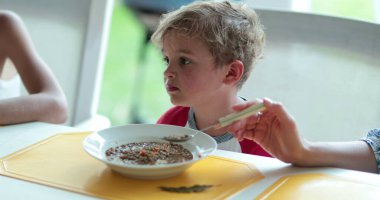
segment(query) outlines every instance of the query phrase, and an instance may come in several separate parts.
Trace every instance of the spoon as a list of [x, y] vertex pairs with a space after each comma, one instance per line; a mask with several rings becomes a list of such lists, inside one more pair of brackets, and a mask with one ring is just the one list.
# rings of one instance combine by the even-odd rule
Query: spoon
[[189, 135], [188, 134], [182, 135], [172, 135], [164, 136], [162, 139], [166, 140], [170, 142], [182, 142], [187, 141], [193, 138], [196, 134], [197, 133]]
[[[205, 128], [200, 130], [199, 131], [203, 132], [210, 129], [217, 129], [228, 126], [229, 125], [237, 121], [248, 117], [260, 112], [261, 111], [265, 110], [265, 105], [264, 107], [263, 103], [258, 103], [260, 104], [253, 105], [241, 111], [237, 112], [235, 112], [224, 117], [218, 119], [218, 123]], [[187, 141], [193, 138], [197, 133], [197, 131], [195, 134], [191, 135], [186, 134], [184, 135], [174, 135], [164, 136], [162, 139], [172, 142], [182, 142]]]

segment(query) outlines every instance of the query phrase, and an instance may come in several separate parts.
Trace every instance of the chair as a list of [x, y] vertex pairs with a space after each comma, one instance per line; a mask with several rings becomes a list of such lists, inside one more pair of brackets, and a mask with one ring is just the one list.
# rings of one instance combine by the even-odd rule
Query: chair
[[240, 91], [240, 95], [249, 99], [268, 97], [282, 102], [294, 116], [298, 122], [300, 131], [304, 134], [307, 139], [322, 141], [357, 140], [365, 136], [368, 130], [380, 126], [380, 38], [380, 25], [378, 24], [333, 17], [310, 14], [267, 10], [257, 10], [266, 29], [267, 39], [267, 45], [264, 51], [264, 58], [258, 62], [249, 79]]
[[38, 0], [31, 1], [27, 0], [0, 0], [0, 8], [14, 11], [23, 19], [29, 31], [38, 52], [50, 67], [61, 85], [68, 99], [69, 107], [69, 118], [66, 124], [89, 129], [100, 129], [110, 126], [109, 119], [95, 113], [98, 106], [99, 93], [105, 53], [112, 10], [113, 0], [107, 0]]

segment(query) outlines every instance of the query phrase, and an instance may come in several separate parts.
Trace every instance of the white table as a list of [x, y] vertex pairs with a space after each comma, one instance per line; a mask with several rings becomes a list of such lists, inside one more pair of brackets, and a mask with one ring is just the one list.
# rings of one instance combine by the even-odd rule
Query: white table
[[[320, 172], [337, 175], [343, 177], [364, 181], [368, 183], [380, 186], [380, 175], [360, 172], [349, 170], [330, 168], [298, 168], [282, 162], [276, 159], [250, 155], [218, 150], [214, 155], [237, 160], [254, 164], [265, 177], [265, 178], [247, 188], [230, 199], [251, 199], [263, 192], [266, 188], [272, 184], [282, 176], [295, 173], [316, 172]], [[48, 137], [59, 133], [79, 131], [84, 131], [77, 128], [70, 127], [37, 122], [0, 127], [0, 157], [3, 157], [14, 152]], [[0, 193], [1, 199], [10, 199], [14, 200], [21, 199], [36, 199], [40, 200], [47, 199], [68, 199], [73, 200], [78, 199], [82, 200], [89, 199], [96, 199], [96, 198], [55, 188], [20, 180], [3, 176], [0, 176]]]

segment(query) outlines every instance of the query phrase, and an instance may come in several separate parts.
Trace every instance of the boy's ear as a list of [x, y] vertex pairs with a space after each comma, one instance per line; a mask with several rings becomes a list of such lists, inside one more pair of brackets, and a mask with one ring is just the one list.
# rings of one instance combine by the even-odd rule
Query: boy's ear
[[228, 70], [224, 79], [223, 82], [226, 84], [236, 83], [240, 81], [241, 77], [243, 76], [244, 70], [244, 64], [239, 60], [234, 60], [227, 66], [227, 70]]

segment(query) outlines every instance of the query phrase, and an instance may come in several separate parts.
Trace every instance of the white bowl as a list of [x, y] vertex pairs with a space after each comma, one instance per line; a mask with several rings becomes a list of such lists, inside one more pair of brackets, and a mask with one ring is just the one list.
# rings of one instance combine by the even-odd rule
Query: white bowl
[[[205, 133], [188, 128], [168, 125], [148, 124], [133, 124], [129, 125], [113, 127], [96, 132], [93, 133], [86, 137], [83, 143], [83, 147], [86, 152], [95, 158], [103, 162], [113, 170], [121, 174], [132, 178], [145, 179], [157, 179], [166, 178], [178, 175], [188, 168], [193, 164], [198, 161], [205, 158], [216, 150], [217, 145], [214, 139]], [[193, 159], [188, 161], [170, 164], [148, 165], [127, 164], [118, 162], [109, 161], [106, 157], [105, 153], [107, 149], [132, 142], [165, 142], [165, 140], [161, 139], [164, 136], [181, 136], [186, 135], [196, 135], [192, 139], [185, 142], [180, 142], [181, 145], [192, 153]]]

